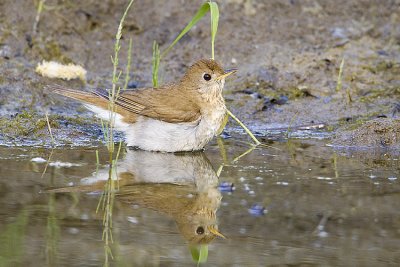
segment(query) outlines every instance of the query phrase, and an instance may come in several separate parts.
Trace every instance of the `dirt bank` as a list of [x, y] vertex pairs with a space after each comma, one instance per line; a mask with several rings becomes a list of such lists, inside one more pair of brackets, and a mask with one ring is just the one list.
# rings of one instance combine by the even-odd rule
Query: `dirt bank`
[[[219, 2], [221, 16], [216, 43], [216, 58], [227, 67], [237, 67], [239, 71], [235, 79], [227, 82], [226, 97], [228, 106], [255, 131], [266, 132], [269, 128], [324, 123], [326, 131], [333, 131], [339, 126], [357, 123], [383, 115], [392, 117], [392, 110], [400, 93], [400, 1], [377, 1], [367, 0], [354, 2], [346, 1], [281, 1], [232, 0]], [[109, 57], [113, 53], [114, 35], [127, 1], [71, 1], [67, 2], [48, 0], [40, 17], [36, 32], [33, 32], [36, 14], [35, 2], [3, 0], [0, 4], [0, 116], [1, 142], [38, 139], [48, 142], [50, 138], [43, 123], [44, 114], [48, 110], [57, 140], [73, 141], [76, 136], [87, 135], [90, 141], [100, 138], [97, 130], [85, 132], [86, 128], [94, 127], [91, 113], [87, 112], [78, 104], [60, 97], [48, 95], [43, 89], [45, 84], [60, 83], [75, 88], [110, 87], [112, 65]], [[137, 1], [128, 16], [121, 54], [121, 70], [125, 68], [128, 37], [132, 37], [134, 45], [133, 51], [132, 82], [140, 86], [151, 86], [151, 66], [152, 44], [155, 39], [163, 49], [167, 47], [196, 11], [203, 1], [177, 1]], [[210, 45], [209, 22], [207, 18], [188, 34], [163, 61], [161, 70], [163, 81], [172, 81], [181, 76], [186, 67], [199, 58], [210, 57]], [[43, 60], [54, 60], [66, 63], [72, 62], [84, 66], [88, 71], [87, 82], [50, 80], [39, 76], [34, 72], [35, 66]], [[344, 64], [341, 89], [337, 85], [340, 63], [344, 57]]]

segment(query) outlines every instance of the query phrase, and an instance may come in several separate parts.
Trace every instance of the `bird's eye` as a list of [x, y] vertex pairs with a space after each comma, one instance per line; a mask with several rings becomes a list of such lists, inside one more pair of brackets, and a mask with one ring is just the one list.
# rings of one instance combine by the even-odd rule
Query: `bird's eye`
[[211, 75], [207, 73], [203, 75], [204, 80], [208, 81], [211, 80]]
[[197, 228], [196, 231], [197, 234], [200, 235], [204, 234], [204, 228], [200, 226], [200, 227]]

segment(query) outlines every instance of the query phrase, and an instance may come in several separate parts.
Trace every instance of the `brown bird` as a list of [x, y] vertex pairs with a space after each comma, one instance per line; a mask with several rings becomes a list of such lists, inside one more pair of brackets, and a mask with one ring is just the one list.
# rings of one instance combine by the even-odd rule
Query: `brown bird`
[[[144, 150], [172, 152], [181, 151], [192, 151], [201, 150], [216, 134], [222, 123], [226, 113], [225, 103], [222, 93], [226, 77], [237, 71], [235, 70], [224, 71], [220, 64], [213, 60], [203, 59], [198, 61], [188, 69], [182, 79], [178, 82], [155, 88], [146, 88], [121, 91], [116, 102], [115, 128], [125, 133], [127, 145], [140, 148]], [[65, 88], [58, 86], [47, 87], [54, 92], [83, 102], [88, 109], [96, 113], [98, 117], [108, 120], [109, 116], [108, 106], [109, 102], [109, 95], [107, 91], [84, 92]]]

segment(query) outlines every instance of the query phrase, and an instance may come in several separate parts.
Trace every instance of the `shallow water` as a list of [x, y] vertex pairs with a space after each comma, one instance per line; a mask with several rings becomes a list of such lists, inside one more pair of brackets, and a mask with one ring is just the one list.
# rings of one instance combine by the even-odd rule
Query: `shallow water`
[[[258, 148], [234, 162], [231, 161], [249, 148], [229, 138], [223, 142], [227, 157], [219, 179], [215, 172], [223, 162], [219, 146], [215, 143], [210, 145], [204, 153], [167, 154], [128, 150], [123, 152], [117, 166], [119, 181], [113, 185], [119, 189], [110, 198], [115, 200], [111, 214], [113, 243], [109, 243], [113, 258], [105, 249], [103, 237], [103, 210], [96, 211], [107, 176], [106, 151], [100, 148], [99, 166], [97, 166], [95, 148], [69, 148], [50, 150], [38, 148], [0, 148], [0, 266], [100, 266], [107, 262], [116, 266], [195, 266], [189, 248], [199, 244], [208, 249], [207, 266], [398, 266], [400, 262], [400, 211], [397, 206], [400, 201], [399, 157], [380, 153], [340, 153], [325, 145], [325, 141], [311, 140], [295, 140], [271, 143], [272, 148]], [[215, 230], [227, 238], [215, 237]]]

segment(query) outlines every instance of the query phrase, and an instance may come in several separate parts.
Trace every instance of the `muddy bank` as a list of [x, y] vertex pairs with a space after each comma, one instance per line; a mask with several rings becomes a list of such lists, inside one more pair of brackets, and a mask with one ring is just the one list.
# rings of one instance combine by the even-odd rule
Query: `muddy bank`
[[[400, 1], [378, 1], [366, 0], [353, 3], [346, 1], [267, 1], [232, 0], [219, 2], [221, 15], [216, 43], [216, 58], [227, 67], [239, 68], [236, 78], [229, 81], [226, 86], [227, 106], [251, 128], [261, 134], [272, 128], [325, 123], [325, 132], [331, 133], [339, 126], [350, 125], [391, 113], [400, 93], [400, 27]], [[44, 115], [48, 111], [54, 130], [55, 140], [64, 140], [75, 136], [97, 140], [101, 134], [99, 128], [93, 120], [92, 114], [84, 110], [78, 103], [48, 94], [43, 88], [46, 84], [56, 83], [87, 90], [98, 87], [110, 87], [112, 65], [109, 57], [113, 52], [114, 38], [118, 23], [127, 1], [102, 1], [71, 2], [47, 1], [34, 33], [36, 10], [33, 2], [4, 0], [0, 5], [0, 125], [1, 133], [0, 142], [7, 140], [43, 140], [47, 144], [50, 140], [43, 123]], [[134, 45], [131, 83], [140, 86], [151, 86], [151, 64], [152, 44], [155, 39], [163, 49], [168, 46], [197, 10], [202, 2], [182, 1], [138, 1], [128, 16], [121, 54], [121, 70], [125, 69], [127, 53], [127, 39], [132, 36]], [[162, 62], [161, 77], [164, 82], [173, 81], [182, 75], [186, 67], [199, 58], [210, 57], [209, 20], [205, 19], [188, 34]], [[53, 60], [65, 63], [71, 62], [84, 66], [88, 71], [87, 82], [51, 80], [41, 77], [34, 72], [35, 66], [43, 60]], [[344, 57], [344, 64], [341, 87], [337, 86], [340, 63]], [[237, 125], [230, 123], [228, 130]]]
[[379, 118], [379, 119], [370, 120], [358, 126], [354, 125], [352, 127], [348, 127], [344, 129], [340, 129], [335, 136], [332, 143], [334, 146], [341, 147], [345, 147], [376, 148], [391, 150], [398, 150], [400, 147], [400, 119]]

